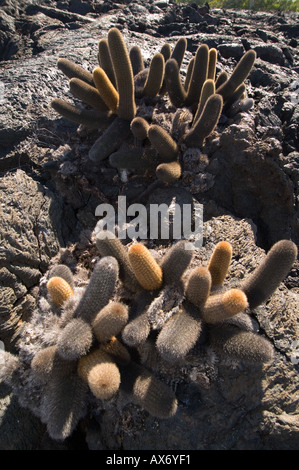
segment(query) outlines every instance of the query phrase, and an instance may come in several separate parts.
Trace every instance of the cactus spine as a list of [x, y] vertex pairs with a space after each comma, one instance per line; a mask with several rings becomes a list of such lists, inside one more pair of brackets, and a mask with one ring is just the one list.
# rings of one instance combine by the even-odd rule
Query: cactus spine
[[164, 284], [170, 284], [174, 283], [179, 282], [192, 260], [194, 254], [194, 250], [189, 249], [188, 250], [186, 246], [187, 242], [183, 240], [180, 240], [171, 247], [163, 257], [161, 264], [161, 268], [163, 273], [163, 280]]
[[195, 267], [191, 272], [188, 277], [186, 284], [185, 294], [187, 299], [194, 305], [200, 309], [204, 306], [210, 294], [211, 287], [212, 281], [210, 272], [207, 268], [203, 267]]
[[207, 78], [208, 67], [209, 55], [209, 47], [205, 44], [201, 44], [198, 48], [196, 52], [194, 64], [187, 93], [186, 102], [185, 101], [186, 106], [197, 106], [201, 91], [203, 85]]
[[211, 48], [209, 51], [209, 59], [208, 66], [207, 79], [215, 80], [216, 69], [217, 59], [217, 51], [215, 48]]

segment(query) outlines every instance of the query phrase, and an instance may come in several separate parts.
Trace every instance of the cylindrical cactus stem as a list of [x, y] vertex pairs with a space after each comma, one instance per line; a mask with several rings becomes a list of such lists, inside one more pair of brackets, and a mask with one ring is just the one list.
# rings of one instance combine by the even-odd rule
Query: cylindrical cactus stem
[[153, 293], [150, 291], [141, 291], [136, 300], [133, 307], [130, 312], [130, 318], [132, 318], [126, 326], [122, 332], [122, 339], [127, 346], [132, 347], [136, 347], [143, 343], [147, 339], [150, 332], [150, 325], [147, 313], [147, 309], [148, 309], [153, 299]]
[[140, 117], [135, 117], [132, 121], [130, 125], [131, 130], [133, 134], [137, 139], [142, 141], [146, 139], [148, 134], [149, 124], [144, 118]]
[[40, 412], [42, 422], [47, 424], [47, 431], [50, 437], [55, 440], [62, 441], [71, 435], [80, 421], [86, 413], [86, 406], [88, 387], [80, 377], [75, 372], [66, 376], [62, 379], [59, 377], [53, 377], [49, 382], [45, 388], [41, 401]]
[[128, 320], [128, 307], [122, 303], [114, 301], [109, 303], [100, 310], [94, 319], [92, 323], [92, 329], [94, 334], [96, 338], [100, 343], [109, 341], [113, 336], [117, 336], [122, 330], [126, 324]]
[[138, 74], [140, 71], [144, 70], [144, 62], [141, 50], [138, 46], [133, 46], [130, 50], [129, 54], [132, 67], [133, 73], [134, 76]]
[[171, 103], [178, 108], [184, 106], [187, 94], [183, 85], [180, 77], [179, 68], [176, 59], [169, 59], [165, 65], [165, 80], [166, 86], [169, 96]]
[[77, 78], [81, 80], [82, 80], [92, 86], [94, 85], [92, 73], [89, 72], [80, 66], [76, 64], [68, 59], [64, 58], [59, 58], [57, 62], [58, 67], [69, 79], [73, 78]]
[[150, 332], [150, 325], [147, 314], [146, 312], [135, 318], [127, 324], [122, 332], [122, 338], [125, 344], [130, 347], [136, 347], [144, 342], [147, 338]]
[[37, 353], [33, 358], [31, 362], [31, 367], [35, 374], [41, 379], [46, 381], [53, 377], [63, 377], [69, 374], [74, 370], [76, 365], [76, 361], [72, 361], [64, 359], [57, 353], [57, 345], [52, 345], [54, 346], [49, 346], [37, 352]]
[[79, 360], [78, 367], [78, 374], [84, 381], [88, 383], [90, 389], [96, 398], [106, 400], [112, 398], [118, 390], [120, 385], [120, 373], [118, 367], [109, 355], [100, 348], [83, 357]]
[[153, 375], [143, 367], [132, 361], [127, 365], [120, 368], [122, 381], [120, 388], [131, 397], [138, 404], [144, 409], [149, 412], [152, 416], [163, 419], [172, 417], [176, 413], [178, 404], [175, 395], [169, 387]]
[[95, 110], [88, 110], [79, 108], [63, 100], [58, 98], [54, 98], [51, 102], [51, 107], [58, 113], [62, 116], [71, 121], [85, 126], [92, 129], [96, 129], [100, 128], [109, 121], [110, 117], [106, 112]]
[[59, 264], [54, 266], [50, 269], [48, 276], [48, 280], [49, 279], [53, 277], [60, 277], [64, 279], [70, 286], [73, 290], [74, 288], [74, 279], [73, 274], [71, 270], [67, 265]]
[[184, 83], [184, 88], [186, 91], [187, 93], [190, 82], [192, 76], [195, 59], [195, 57], [192, 57], [188, 64], [187, 69], [186, 75]]
[[164, 70], [165, 64], [163, 55], [160, 53], [156, 53], [153, 57], [150, 64], [149, 71], [144, 87], [143, 91], [144, 95], [148, 96], [152, 98], [158, 95], [162, 85], [164, 76]]
[[171, 57], [171, 53], [172, 53], [170, 44], [168, 43], [164, 43], [160, 51], [164, 58], [165, 62]]
[[108, 41], [109, 49], [115, 73], [117, 85], [117, 89], [119, 94], [118, 108], [117, 112], [119, 117], [125, 120], [131, 121], [135, 117], [136, 111], [134, 92], [134, 85], [133, 72], [129, 54], [122, 35], [117, 28], [113, 27], [108, 32]]
[[217, 89], [217, 93], [223, 97], [223, 101], [226, 102], [233, 93], [245, 80], [248, 76], [251, 71], [255, 61], [256, 57], [256, 52], [253, 50], [248, 50], [239, 61], [228, 80], [219, 87]]
[[99, 163], [103, 160], [109, 157], [113, 152], [119, 148], [130, 132], [130, 124], [128, 121], [117, 116], [110, 125], [103, 133], [95, 142], [89, 151], [88, 157], [95, 163]]
[[66, 280], [61, 277], [55, 276], [56, 277], [51, 277], [47, 283], [47, 289], [51, 300], [54, 304], [58, 306], [62, 306], [64, 302], [65, 302], [73, 296], [74, 292], [72, 288], [68, 283]]
[[130, 262], [136, 277], [139, 283], [144, 289], [149, 290], [155, 290], [160, 288], [162, 284], [163, 276], [162, 270], [148, 249], [141, 243], [134, 243], [129, 249], [128, 253]]
[[248, 299], [249, 305], [252, 310], [267, 300], [273, 293], [289, 272], [297, 256], [297, 246], [290, 240], [281, 240], [273, 245], [261, 263], [245, 280], [240, 287], [245, 293]]
[[203, 85], [196, 113], [195, 114], [193, 121], [193, 126], [194, 126], [199, 117], [200, 117], [204, 107], [208, 98], [214, 94], [215, 94], [215, 85], [213, 80], [209, 79], [207, 79]]
[[70, 85], [70, 90], [73, 96], [81, 100], [86, 104], [98, 110], [107, 112], [108, 108], [97, 89], [96, 88], [77, 78], [72, 78], [69, 83]]
[[171, 59], [172, 59], [176, 60], [178, 67], [178, 69], [180, 69], [183, 61], [184, 56], [187, 46], [187, 42], [186, 38], [182, 37], [180, 38], [179, 38], [175, 45], [175, 46], [171, 54]]
[[244, 83], [242, 83], [232, 94], [226, 102], [224, 106], [224, 112], [228, 110], [230, 107], [244, 96], [246, 91], [246, 87]]
[[186, 136], [184, 141], [187, 147], [201, 147], [206, 137], [207, 137], [213, 132], [217, 125], [219, 118], [221, 114], [223, 103], [222, 97], [218, 94], [214, 94], [207, 100], [201, 115], [197, 120], [195, 124], [191, 129]]
[[210, 272], [206, 267], [202, 267], [200, 266], [193, 269], [189, 275], [186, 284], [185, 293], [186, 297], [192, 304], [201, 309], [204, 305], [209, 297], [212, 283], [212, 280]]
[[215, 48], [211, 48], [209, 51], [209, 59], [208, 66], [207, 79], [212, 79], [214, 82], [215, 80], [216, 69], [217, 59], [217, 51]]
[[103, 38], [99, 40], [98, 51], [98, 60], [100, 67], [102, 67], [106, 73], [110, 80], [113, 85], [116, 86], [116, 82], [115, 77], [113, 66], [111, 58], [107, 39]]
[[107, 304], [112, 297], [118, 276], [119, 269], [117, 260], [111, 256], [106, 256], [97, 262], [95, 266], [88, 284], [84, 293], [74, 313], [74, 317], [78, 317], [90, 323], [98, 312]]
[[161, 263], [161, 267], [163, 274], [163, 281], [164, 285], [179, 282], [192, 260], [194, 254], [194, 250], [186, 249], [187, 242], [184, 240], [180, 240], [171, 247], [163, 257]]
[[226, 357], [228, 356], [234, 359], [240, 360], [251, 363], [263, 363], [270, 362], [274, 356], [274, 349], [271, 343], [267, 339], [260, 335], [247, 331], [242, 330], [235, 326], [234, 325], [224, 325], [211, 327], [210, 336], [211, 345], [216, 352], [222, 354]]
[[124, 365], [129, 363], [131, 359], [131, 358], [130, 354], [128, 350], [117, 338], [113, 336], [107, 342], [100, 345], [100, 349], [104, 352], [108, 354], [116, 363], [117, 364]]
[[93, 338], [92, 330], [90, 325], [83, 320], [79, 318], [73, 318], [64, 328], [58, 335], [57, 344], [57, 352], [59, 356], [66, 360], [70, 361], [74, 361], [83, 356], [88, 352], [92, 344]]
[[202, 321], [197, 308], [193, 305], [187, 302], [185, 302], [182, 308], [177, 312], [171, 316], [161, 329], [156, 341], [156, 346], [159, 353], [164, 360], [171, 362], [177, 362], [183, 359], [196, 343], [202, 330]]
[[219, 88], [228, 80], [228, 73], [226, 71], [222, 71], [218, 76], [215, 81], [215, 82], [216, 94], [218, 89]]
[[222, 286], [226, 277], [232, 257], [232, 247], [230, 243], [225, 241], [220, 241], [215, 247], [209, 262], [208, 268], [211, 274], [212, 282], [212, 286]]
[[113, 113], [117, 113], [118, 97], [118, 93], [103, 68], [98, 67], [93, 70], [93, 77], [95, 85], [101, 97], [105, 104]]
[[248, 305], [247, 298], [243, 291], [239, 289], [231, 289], [226, 292], [212, 295], [208, 298], [205, 304], [201, 309], [201, 315], [205, 322], [210, 323], [215, 323], [220, 322], [237, 314], [242, 312]]
[[196, 52], [194, 64], [186, 98], [186, 106], [190, 106], [197, 105], [201, 91], [203, 85], [207, 78], [208, 67], [209, 55], [209, 47], [205, 44], [201, 44], [198, 48]]
[[102, 257], [110, 256], [115, 257], [117, 261], [119, 266], [119, 277], [122, 282], [131, 290], [136, 291], [138, 288], [138, 282], [135, 275], [130, 262], [128, 253], [125, 247], [122, 243], [113, 233], [106, 230], [102, 230], [96, 233], [96, 246], [99, 252]]
[[164, 183], [170, 185], [175, 183], [181, 176], [181, 166], [179, 162], [175, 161], [172, 162], [159, 164], [156, 169], [156, 177]]
[[150, 126], [148, 132], [148, 137], [151, 143], [160, 155], [163, 162], [168, 162], [176, 160], [178, 156], [179, 151], [177, 143], [172, 138], [169, 133], [160, 126], [154, 124]]

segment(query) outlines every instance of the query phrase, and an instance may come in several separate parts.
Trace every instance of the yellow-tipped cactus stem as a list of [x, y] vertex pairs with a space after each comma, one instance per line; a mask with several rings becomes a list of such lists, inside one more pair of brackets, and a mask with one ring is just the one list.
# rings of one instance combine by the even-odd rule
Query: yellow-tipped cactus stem
[[118, 99], [119, 99], [118, 93], [103, 68], [98, 67], [93, 70], [93, 79], [97, 89], [106, 105], [113, 113], [117, 112]]
[[247, 298], [243, 291], [239, 289], [230, 289], [224, 293], [218, 294], [213, 295], [209, 297], [205, 305], [201, 310], [203, 318], [207, 323], [216, 323], [222, 321], [235, 315], [242, 312], [248, 305]]
[[134, 271], [136, 277], [139, 283], [144, 289], [149, 290], [154, 290], [160, 288], [162, 284], [162, 280], [163, 276], [161, 267], [158, 264], [150, 252], [143, 244], [139, 243], [134, 243], [130, 248], [128, 252], [131, 265]]
[[78, 363], [78, 374], [84, 381], [88, 383], [90, 389], [96, 398], [106, 400], [112, 398], [119, 388], [120, 382], [120, 373], [118, 368], [109, 355], [100, 349], [98, 349], [81, 358]]
[[57, 276], [58, 277], [53, 277], [48, 281], [47, 285], [47, 289], [49, 294], [52, 301], [55, 305], [60, 306], [67, 300], [73, 296], [74, 292], [70, 285], [62, 278]]
[[212, 280], [212, 286], [219, 286], [223, 285], [223, 283], [227, 274], [228, 270], [232, 257], [232, 248], [230, 243], [225, 241], [220, 241], [216, 246], [213, 252], [209, 262], [208, 268], [211, 274]]
[[111, 302], [104, 306], [96, 316], [92, 323], [92, 327], [94, 334], [99, 342], [104, 342], [109, 341], [112, 336], [116, 336], [124, 327], [128, 320], [128, 307], [120, 302]]

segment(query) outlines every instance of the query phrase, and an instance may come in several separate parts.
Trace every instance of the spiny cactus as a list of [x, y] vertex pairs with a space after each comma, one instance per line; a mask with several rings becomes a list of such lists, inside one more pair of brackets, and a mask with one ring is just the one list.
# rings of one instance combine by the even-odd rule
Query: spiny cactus
[[[186, 38], [180, 38], [172, 49], [168, 43], [164, 44], [160, 51], [155, 52], [148, 67], [145, 67], [141, 49], [133, 45], [129, 51], [119, 30], [113, 26], [108, 32], [107, 38], [102, 38], [99, 42], [98, 60], [100, 67], [96, 67], [91, 74], [70, 61], [59, 59], [58, 66], [70, 79], [70, 91], [74, 96], [103, 114], [92, 118], [91, 110], [82, 110], [63, 100], [54, 99], [51, 106], [64, 117], [90, 127], [102, 130], [106, 115], [106, 128], [100, 135], [91, 148], [88, 155], [91, 161], [98, 165], [108, 157], [111, 167], [151, 177], [156, 177], [166, 185], [171, 185], [178, 181], [182, 174], [181, 164], [184, 160], [184, 151], [190, 147], [201, 148], [207, 137], [215, 131], [222, 111], [229, 114], [236, 102], [242, 102], [246, 81], [255, 60], [255, 51], [248, 51], [239, 62], [230, 77], [223, 71], [216, 78], [217, 50], [204, 44], [199, 45], [194, 56], [189, 62], [184, 83], [180, 71], [187, 46]], [[162, 121], [157, 118], [161, 112], [159, 108], [163, 109], [170, 114], [164, 122], [173, 122], [172, 129], [165, 127]], [[181, 114], [181, 120], [186, 117], [179, 127], [173, 107], [187, 111]], [[152, 118], [146, 118], [148, 103], [159, 113], [152, 113]], [[249, 110], [251, 101], [243, 108]], [[170, 103], [172, 107], [164, 106]]]

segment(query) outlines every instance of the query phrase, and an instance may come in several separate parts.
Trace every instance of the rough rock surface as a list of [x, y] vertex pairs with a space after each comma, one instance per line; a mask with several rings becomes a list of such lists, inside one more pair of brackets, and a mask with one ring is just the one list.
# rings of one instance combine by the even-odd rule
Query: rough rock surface
[[[49, 104], [53, 97], [70, 97], [67, 81], [56, 65], [58, 57], [67, 57], [91, 71], [97, 64], [97, 45], [100, 38], [105, 36], [112, 25], [121, 29], [129, 46], [139, 45], [147, 62], [166, 40], [173, 45], [181, 35], [187, 38], [187, 50], [183, 64], [183, 70], [199, 44], [204, 42], [218, 49], [218, 71], [224, 69], [230, 72], [238, 59], [250, 48], [257, 50], [258, 58], [247, 82], [248, 95], [254, 99], [254, 108], [248, 112], [224, 117], [211, 137], [207, 139], [202, 155], [185, 155], [182, 179], [173, 190], [182, 195], [186, 191], [203, 204], [206, 223], [205, 250], [200, 254], [202, 261], [217, 240], [232, 240], [235, 256], [230, 276], [237, 281], [257, 264], [264, 251], [280, 238], [290, 238], [299, 243], [298, 205], [299, 191], [298, 132], [299, 94], [298, 14], [249, 13], [242, 11], [201, 9], [195, 5], [178, 5], [170, 2], [126, 0], [122, 2], [73, 0], [57, 1], [0, 0], [0, 204], [1, 216], [0, 239], [0, 338], [8, 349], [13, 349], [19, 326], [32, 312], [39, 278], [61, 246], [78, 240], [83, 229], [92, 230], [96, 221], [95, 207], [104, 201], [114, 204], [119, 194], [126, 194], [129, 200], [136, 200], [150, 184], [145, 178], [133, 176], [126, 181], [105, 162], [97, 173], [87, 158], [88, 151], [97, 136], [97, 132], [86, 132], [54, 113]], [[290, 275], [270, 302], [254, 313], [261, 329], [277, 347], [275, 361], [261, 370], [240, 366], [233, 370], [223, 364], [218, 369], [218, 378], [210, 389], [174, 383], [180, 396], [179, 412], [171, 423], [155, 420], [132, 405], [127, 405], [121, 414], [116, 408], [99, 412], [99, 418], [84, 426], [84, 432], [61, 445], [46, 438], [43, 427], [17, 405], [1, 384], [0, 427], [0, 448], [71, 448], [75, 444], [82, 448], [103, 449], [297, 449], [299, 442], [298, 401], [298, 365], [292, 362], [291, 344], [298, 336], [298, 265], [295, 265]], [[14, 439], [17, 427], [19, 441]]]

